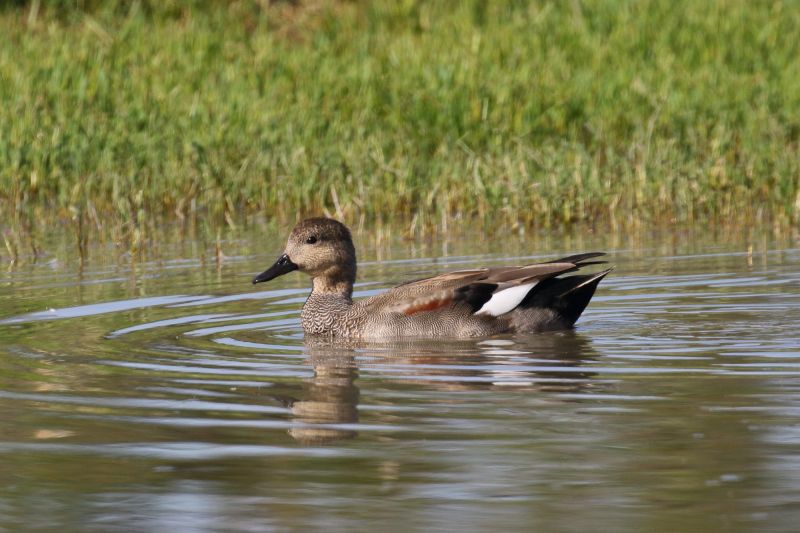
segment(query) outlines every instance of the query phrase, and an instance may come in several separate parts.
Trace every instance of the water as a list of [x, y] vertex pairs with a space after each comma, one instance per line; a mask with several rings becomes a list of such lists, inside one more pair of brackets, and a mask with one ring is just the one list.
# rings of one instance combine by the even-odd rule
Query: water
[[605, 248], [617, 270], [603, 282], [575, 332], [444, 342], [314, 344], [304, 341], [297, 317], [309, 283], [297, 273], [252, 289], [249, 276], [269, 265], [280, 250], [280, 239], [253, 232], [224, 243], [225, 260], [217, 265], [211, 253], [190, 245], [172, 247], [163, 260], [133, 265], [108, 248], [97, 248], [84, 270], [66, 252], [3, 273], [0, 302], [0, 530], [125, 531], [214, 531], [415, 529], [420, 530], [659, 531], [795, 531], [800, 520], [800, 252], [794, 240], [750, 235], [660, 235], [632, 242], [600, 236], [568, 239], [457, 239], [453, 242], [380, 241], [367, 231], [358, 236], [362, 261], [357, 296], [367, 295], [419, 275], [488, 264], [512, 264]]

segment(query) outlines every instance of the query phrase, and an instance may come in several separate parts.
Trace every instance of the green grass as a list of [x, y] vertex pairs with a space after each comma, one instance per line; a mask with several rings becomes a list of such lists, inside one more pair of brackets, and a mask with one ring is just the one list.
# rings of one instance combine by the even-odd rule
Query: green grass
[[258, 2], [110, 2], [34, 0], [0, 6], [0, 217], [7, 241], [20, 234], [34, 235], [58, 220], [73, 220], [78, 234], [107, 234], [134, 244], [145, 242], [147, 225], [199, 219], [211, 227], [234, 225], [255, 212], [280, 221], [326, 210], [351, 222], [402, 223], [420, 226], [467, 223], [487, 227], [554, 227], [577, 223], [612, 224], [645, 223], [746, 224], [762, 220], [785, 228], [800, 222], [800, 40], [800, 5], [795, 1], [513, 1], [422, 2], [396, 0], [280, 3]]

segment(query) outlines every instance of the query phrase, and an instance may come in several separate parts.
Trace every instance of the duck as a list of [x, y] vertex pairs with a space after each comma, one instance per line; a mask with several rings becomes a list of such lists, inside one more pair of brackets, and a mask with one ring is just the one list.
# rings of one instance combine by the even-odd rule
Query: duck
[[253, 284], [263, 283], [297, 270], [311, 277], [312, 289], [301, 311], [300, 319], [305, 335], [358, 339], [438, 338], [466, 338], [485, 337], [507, 333], [534, 333], [572, 328], [588, 304], [600, 282], [614, 268], [609, 268], [596, 273], [564, 276], [587, 266], [606, 262], [594, 260], [606, 254], [602, 252], [582, 253], [547, 262], [516, 266], [503, 266], [460, 270], [406, 282], [371, 297], [353, 300], [353, 288], [357, 273], [356, 251], [350, 230], [342, 223], [330, 218], [317, 217], [301, 221], [291, 231], [285, 249], [272, 266], [252, 279]]

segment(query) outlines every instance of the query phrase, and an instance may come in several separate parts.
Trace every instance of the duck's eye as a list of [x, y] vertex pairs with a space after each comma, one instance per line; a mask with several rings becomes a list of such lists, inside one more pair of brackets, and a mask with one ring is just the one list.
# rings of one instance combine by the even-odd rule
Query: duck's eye
[[317, 237], [315, 236], [310, 236], [306, 239], [306, 243], [309, 244], [315, 244], [317, 241]]

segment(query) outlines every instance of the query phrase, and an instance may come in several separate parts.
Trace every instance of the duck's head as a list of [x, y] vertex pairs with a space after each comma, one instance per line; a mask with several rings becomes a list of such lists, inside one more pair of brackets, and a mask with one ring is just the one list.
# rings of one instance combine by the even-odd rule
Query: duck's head
[[271, 267], [254, 278], [253, 283], [265, 282], [287, 273], [298, 270], [307, 274], [313, 278], [324, 277], [334, 280], [349, 280], [351, 284], [355, 280], [356, 260], [355, 251], [350, 232], [345, 225], [335, 220], [326, 218], [311, 218], [297, 224], [290, 235], [284, 252]]

